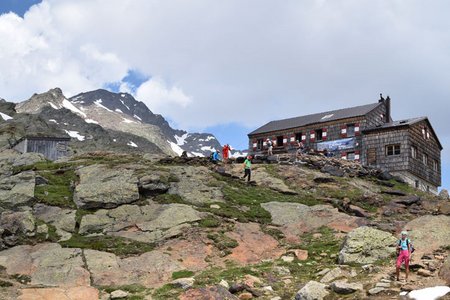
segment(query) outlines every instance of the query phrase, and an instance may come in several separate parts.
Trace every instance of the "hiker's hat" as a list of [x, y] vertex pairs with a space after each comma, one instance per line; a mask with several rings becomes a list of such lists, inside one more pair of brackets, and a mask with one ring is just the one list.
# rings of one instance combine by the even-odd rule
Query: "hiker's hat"
[[408, 235], [408, 232], [407, 231], [403, 231], [402, 230], [401, 235]]

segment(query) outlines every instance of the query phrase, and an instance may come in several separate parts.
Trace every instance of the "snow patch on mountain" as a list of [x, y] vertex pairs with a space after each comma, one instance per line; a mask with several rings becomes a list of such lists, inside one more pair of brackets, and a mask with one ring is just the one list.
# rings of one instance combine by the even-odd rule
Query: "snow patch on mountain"
[[[126, 105], [123, 100], [120, 100], [121, 103], [129, 110], [130, 110], [129, 106]], [[126, 97], [124, 96], [122, 95], [122, 97]]]
[[117, 108], [114, 110], [119, 113], [123, 113], [123, 111]]
[[206, 151], [215, 152], [218, 150], [210, 146], [204, 146], [200, 148], [202, 151]]
[[125, 123], [136, 123], [136, 122], [125, 118], [121, 118], [123, 119], [122, 122]]
[[70, 137], [78, 139], [79, 141], [83, 141], [85, 140], [85, 136], [80, 135], [78, 131], [74, 131], [66, 130], [65, 131]]
[[142, 120], [139, 116], [135, 115], [134, 114], [134, 118], [138, 119], [139, 121], [143, 121]]
[[167, 141], [170, 145], [172, 149], [177, 155], [181, 155], [182, 154], [184, 150], [178, 145], [173, 142], [169, 141]]
[[126, 144], [129, 146], [133, 147], [137, 147], [139, 146], [132, 141], [130, 141]]
[[112, 110], [108, 108], [101, 104], [103, 102], [101, 101], [103, 100], [99, 99], [95, 101], [94, 100], [94, 104], [99, 107], [104, 109], [110, 112], [114, 112]]
[[57, 107], [54, 103], [50, 102], [48, 102], [48, 103], [52, 108], [58, 110], [56, 109], [60, 109], [60, 107]]
[[65, 98], [62, 102], [62, 106], [67, 109], [71, 110], [71, 111], [84, 117], [85, 118], [87, 117], [86, 114], [76, 107], [69, 101], [66, 99]]
[[183, 146], [185, 143], [186, 139], [189, 135], [190, 134], [186, 133], [181, 136], [175, 135], [174, 137], [176, 141], [178, 146]]
[[85, 119], [85, 121], [86, 123], [99, 124], [98, 122], [92, 119]]
[[0, 112], [0, 116], [4, 119], [2, 120], [8, 121], [6, 120], [14, 119], [12, 117], [6, 114]]
[[205, 155], [201, 153], [197, 152], [192, 152], [193, 155], [197, 157], [205, 157]]
[[54, 119], [50, 119], [49, 122], [54, 122], [52, 123], [58, 124], [58, 122]]

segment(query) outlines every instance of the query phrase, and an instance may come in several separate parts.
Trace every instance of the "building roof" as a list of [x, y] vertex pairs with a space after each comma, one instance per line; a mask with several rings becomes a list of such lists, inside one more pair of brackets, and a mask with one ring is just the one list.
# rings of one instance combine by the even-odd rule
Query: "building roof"
[[395, 129], [407, 128], [417, 123], [422, 121], [426, 121], [428, 124], [435, 138], [441, 149], [442, 151], [443, 147], [437, 135], [428, 118], [429, 117], [418, 117], [416, 118], [407, 119], [403, 120], [395, 121], [378, 126], [370, 128], [367, 129], [363, 131], [366, 134], [375, 133], [375, 132], [388, 130]]
[[377, 108], [381, 103], [376, 103], [348, 108], [325, 112], [302, 116], [274, 121], [268, 123], [250, 133], [249, 135], [264, 133], [282, 130], [320, 123], [355, 117], [363, 116]]

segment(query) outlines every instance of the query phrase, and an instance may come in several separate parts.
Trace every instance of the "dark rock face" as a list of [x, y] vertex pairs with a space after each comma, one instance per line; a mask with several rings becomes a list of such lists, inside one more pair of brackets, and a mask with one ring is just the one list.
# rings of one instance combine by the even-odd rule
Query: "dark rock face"
[[330, 174], [330, 175], [338, 177], [343, 177], [345, 173], [344, 172], [343, 170], [337, 167], [328, 165], [326, 166], [324, 166], [321, 170], [321, 172]]

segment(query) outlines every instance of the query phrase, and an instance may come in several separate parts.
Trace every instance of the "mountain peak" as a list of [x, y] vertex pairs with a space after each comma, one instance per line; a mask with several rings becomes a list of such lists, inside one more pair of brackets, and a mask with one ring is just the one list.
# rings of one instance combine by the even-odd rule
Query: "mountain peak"
[[28, 100], [20, 103], [16, 106], [16, 110], [20, 113], [36, 113], [41, 111], [44, 107], [49, 106], [55, 109], [59, 109], [63, 107], [64, 100], [68, 101], [60, 88], [56, 87], [56, 88], [51, 89], [46, 92], [39, 94], [33, 94], [31, 98]]

